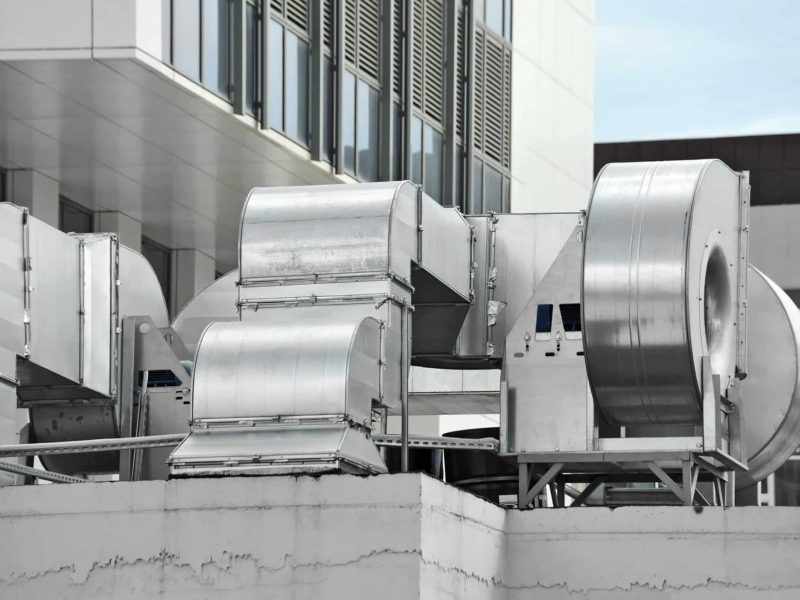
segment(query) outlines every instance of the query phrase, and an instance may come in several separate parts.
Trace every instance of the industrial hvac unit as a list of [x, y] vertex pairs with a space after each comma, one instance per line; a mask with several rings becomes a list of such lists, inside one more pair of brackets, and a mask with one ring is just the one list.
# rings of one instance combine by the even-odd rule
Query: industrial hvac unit
[[[546, 490], [551, 505], [650, 501], [732, 505], [734, 489], [759, 481], [785, 462], [800, 444], [798, 311], [786, 294], [747, 261], [749, 182], [718, 160], [610, 164], [597, 176], [587, 213], [464, 216], [438, 204], [410, 182], [253, 189], [242, 210], [238, 267], [191, 300], [169, 328], [151, 271], [126, 291], [125, 274], [104, 263], [86, 267], [87, 247], [104, 242], [111, 253], [128, 254], [112, 237], [67, 236], [53, 231], [51, 253], [76, 259], [58, 267], [58, 293], [78, 299], [43, 317], [25, 279], [36, 276], [36, 252], [20, 237], [24, 227], [44, 227], [15, 206], [6, 209], [18, 220], [1, 220], [3, 242], [22, 250], [4, 264], [17, 268], [0, 282], [7, 292], [0, 339], [15, 358], [13, 373], [5, 372], [21, 407], [29, 409], [36, 442], [59, 428], [62, 444], [96, 435], [133, 437], [102, 458], [130, 479], [158, 476], [167, 452], [146, 447], [164, 442], [157, 434], [183, 432], [180, 416], [190, 419], [189, 431], [168, 458], [171, 477], [341, 472], [373, 474], [387, 471], [380, 446], [400, 446], [402, 467], [407, 469], [409, 448], [490, 451], [515, 470], [518, 507], [541, 505]], [[473, 369], [501, 369], [501, 384], [496, 394], [477, 400], [467, 392], [434, 395], [425, 401], [428, 412], [500, 412], [499, 439], [464, 437], [424, 438], [408, 435], [408, 415], [418, 409], [407, 385], [412, 364], [442, 376]], [[67, 423], [90, 407], [106, 417], [103, 432], [77, 435]], [[90, 454], [77, 465], [45, 464], [61, 473], [92, 472]], [[394, 437], [385, 431], [388, 414], [400, 414], [404, 433]], [[180, 403], [162, 403], [152, 377], [166, 382], [166, 396]], [[64, 322], [44, 345], [38, 337], [55, 321]], [[93, 365], [97, 347], [105, 358], [98, 384]], [[85, 315], [99, 305], [103, 316], [87, 327]], [[111, 290], [109, 301], [92, 297], [95, 287]]]

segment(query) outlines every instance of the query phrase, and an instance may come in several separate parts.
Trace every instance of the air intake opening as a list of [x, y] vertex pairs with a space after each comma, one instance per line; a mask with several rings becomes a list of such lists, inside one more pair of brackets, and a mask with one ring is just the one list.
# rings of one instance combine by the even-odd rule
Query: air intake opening
[[733, 315], [730, 287], [728, 262], [721, 247], [717, 246], [712, 251], [708, 260], [704, 285], [703, 301], [704, 305], [704, 323], [707, 346], [713, 373], [725, 373], [733, 360], [733, 346], [730, 339], [734, 332], [732, 319]]

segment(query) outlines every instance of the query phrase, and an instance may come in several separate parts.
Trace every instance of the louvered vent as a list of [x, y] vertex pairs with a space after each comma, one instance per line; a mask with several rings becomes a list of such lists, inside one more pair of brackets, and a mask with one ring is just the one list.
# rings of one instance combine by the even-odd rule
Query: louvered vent
[[510, 158], [511, 146], [511, 65], [512, 58], [511, 52], [505, 48], [504, 72], [503, 73], [504, 83], [503, 88], [504, 92], [503, 103], [503, 113], [504, 117], [503, 128], [503, 166], [507, 169], [511, 168]]
[[485, 41], [485, 54], [486, 58], [485, 75], [485, 94], [484, 107], [485, 111], [484, 136], [484, 153], [489, 157], [503, 164], [504, 114], [504, 50], [503, 46], [487, 35]]
[[308, 32], [308, 9], [307, 0], [285, 0], [286, 17], [287, 21], [291, 23], [304, 32]]
[[328, 51], [333, 52], [334, 24], [334, 0], [324, 0], [323, 11], [323, 42], [325, 47]]
[[395, 94], [400, 95], [402, 86], [403, 47], [403, 3], [397, 0], [393, 4], [393, 38], [392, 42], [393, 54], [393, 61], [392, 70], [393, 76], [392, 87]]
[[476, 28], [474, 38], [475, 38], [474, 65], [474, 129], [473, 133], [475, 150], [483, 151], [484, 129], [484, 100], [485, 42], [485, 34], [480, 28]]
[[356, 8], [357, 4], [356, 0], [346, 0], [345, 5], [344, 41], [345, 53], [345, 57], [346, 61], [354, 65], [356, 64]]
[[443, 108], [444, 58], [444, 13], [442, 0], [425, 0], [424, 29], [424, 111], [427, 116], [438, 122], [442, 121]]
[[413, 13], [413, 44], [412, 51], [413, 57], [412, 72], [413, 70], [412, 84], [413, 104], [415, 108], [423, 109], [423, 80], [424, 27], [424, 0], [414, 0]]
[[456, 88], [455, 92], [456, 98], [456, 136], [462, 140], [464, 136], [464, 92], [465, 70], [465, 42], [466, 12], [461, 4], [458, 17], [456, 47]]
[[279, 15], [283, 17], [284, 5], [284, 0], [270, 0], [270, 10]]
[[358, 55], [357, 66], [361, 71], [377, 80], [379, 72], [379, 58], [380, 54], [379, 43], [380, 14], [378, 0], [358, 0], [357, 29], [357, 49]]

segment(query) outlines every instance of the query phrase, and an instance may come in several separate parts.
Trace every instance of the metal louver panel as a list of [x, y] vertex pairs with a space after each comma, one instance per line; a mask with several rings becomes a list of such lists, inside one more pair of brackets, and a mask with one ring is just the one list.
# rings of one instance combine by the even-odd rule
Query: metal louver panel
[[483, 151], [484, 127], [484, 100], [485, 42], [485, 34], [480, 28], [476, 28], [474, 37], [475, 41], [474, 62], [474, 112], [473, 141], [475, 149], [479, 151]]
[[346, 61], [354, 65], [356, 64], [356, 10], [357, 4], [356, 0], [345, 0], [344, 46], [345, 50], [345, 57]]
[[505, 55], [503, 77], [504, 81], [503, 88], [503, 113], [504, 117], [503, 124], [503, 167], [510, 170], [511, 165], [510, 161], [511, 145], [511, 74], [512, 73], [511, 66], [512, 56], [510, 51], [506, 48]]
[[423, 75], [424, 31], [423, 25], [424, 21], [424, 0], [414, 0], [413, 13], [413, 31], [412, 48], [413, 59], [412, 72], [413, 70], [412, 84], [413, 106], [422, 110], [423, 104]]
[[380, 42], [380, 16], [378, 0], [358, 0], [357, 27], [357, 67], [365, 74], [378, 80], [379, 70]]
[[301, 30], [307, 33], [308, 29], [308, 9], [307, 0], [286, 0], [286, 19]]
[[485, 36], [485, 63], [484, 134], [484, 154], [500, 163], [503, 163], [504, 128], [504, 88], [505, 54], [504, 47], [489, 36]]
[[393, 51], [392, 74], [393, 72], [392, 85], [392, 89], [395, 94], [400, 95], [402, 86], [403, 48], [403, 3], [399, 0], [393, 1], [393, 25], [392, 29], [393, 33], [392, 47]]
[[444, 13], [442, 0], [425, 0], [424, 26], [424, 111], [427, 116], [441, 123], [443, 114], [444, 52]]
[[284, 0], [270, 0], [270, 10], [279, 15], [283, 16], [284, 6]]
[[334, 0], [323, 0], [323, 41], [324, 47], [330, 51], [333, 51], [334, 26]]

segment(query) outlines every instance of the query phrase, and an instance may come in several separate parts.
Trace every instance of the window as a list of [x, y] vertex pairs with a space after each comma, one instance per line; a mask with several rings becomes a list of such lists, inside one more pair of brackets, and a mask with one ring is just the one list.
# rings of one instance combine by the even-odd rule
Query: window
[[513, 4], [513, 0], [482, 0], [484, 1], [475, 3], [476, 16], [480, 20], [484, 22], [489, 29], [509, 42], [511, 41], [511, 29]]
[[418, 184], [423, 184], [422, 172], [423, 158], [422, 123], [418, 117], [412, 117], [411, 132], [411, 180]]
[[230, 5], [228, 0], [202, 0], [202, 75], [201, 79], [205, 86], [210, 88], [227, 98], [229, 92], [229, 68], [230, 28]]
[[351, 72], [345, 71], [343, 82], [343, 94], [342, 121], [344, 152], [343, 155], [344, 160], [343, 163], [344, 170], [355, 176], [356, 167], [355, 163], [356, 149], [356, 121], [355, 117], [356, 111], [356, 78]]
[[59, 229], [64, 232], [85, 233], [92, 233], [94, 230], [94, 215], [93, 211], [71, 201], [63, 197], [59, 197]]
[[322, 147], [323, 155], [328, 161], [332, 161], [334, 145], [334, 87], [335, 77], [332, 60], [326, 55], [323, 59], [323, 87], [321, 91], [321, 99], [323, 114]]
[[4, 170], [0, 168], [0, 202], [5, 201], [6, 195], [6, 174]]
[[362, 181], [376, 181], [378, 177], [378, 91], [364, 81], [360, 79], [358, 83], [357, 106], [357, 155], [356, 174]]
[[[207, 88], [226, 99], [230, 99], [231, 92], [232, 22], [232, 0], [162, 0], [162, 41], [164, 45], [164, 59], [172, 64], [175, 69], [190, 78], [200, 82]], [[254, 7], [248, 4], [248, 25]]]
[[285, 80], [286, 84], [284, 104], [285, 108], [285, 132], [288, 136], [305, 145], [308, 145], [308, 63], [309, 55], [308, 44], [292, 33], [286, 31], [286, 71]]
[[153, 268], [159, 282], [168, 307], [170, 305], [170, 296], [169, 292], [170, 288], [171, 268], [171, 253], [169, 249], [145, 237], [142, 237], [141, 244], [142, 255], [146, 258]]
[[305, 146], [309, 144], [309, 72], [310, 58], [308, 4], [305, 0], [272, 0], [270, 4], [270, 18], [268, 36], [268, 59], [269, 63], [268, 78], [269, 111], [268, 120], [270, 126]]
[[484, 171], [484, 193], [483, 212], [503, 212], [502, 193], [502, 176], [500, 172], [487, 164]]
[[182, 73], [196, 80], [200, 80], [200, 5], [198, 0], [173, 0], [172, 7], [172, 64]]
[[284, 46], [283, 27], [275, 21], [270, 18], [268, 36], [268, 53], [269, 67], [268, 71], [269, 85], [269, 114], [268, 123], [272, 128], [282, 131], [284, 127], [283, 114], [283, 98], [284, 94], [283, 81], [283, 50]]
[[424, 155], [423, 180], [423, 190], [434, 199], [441, 203], [442, 201], [442, 186], [443, 180], [442, 171], [443, 163], [442, 156], [443, 145], [441, 133], [432, 128], [430, 125], [426, 124], [424, 130]]

